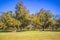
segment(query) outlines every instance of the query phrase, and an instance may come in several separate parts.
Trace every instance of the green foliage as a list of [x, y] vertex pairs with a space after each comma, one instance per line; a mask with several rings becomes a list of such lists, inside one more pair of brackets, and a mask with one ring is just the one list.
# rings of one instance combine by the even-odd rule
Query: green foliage
[[6, 25], [2, 22], [0, 22], [0, 28], [1, 28], [5, 27], [6, 29]]
[[23, 28], [30, 24], [30, 17], [28, 13], [28, 11], [24, 6], [22, 2], [21, 1], [18, 5], [17, 3], [16, 12], [16, 17], [20, 22], [21, 20], [21, 27], [23, 27]]

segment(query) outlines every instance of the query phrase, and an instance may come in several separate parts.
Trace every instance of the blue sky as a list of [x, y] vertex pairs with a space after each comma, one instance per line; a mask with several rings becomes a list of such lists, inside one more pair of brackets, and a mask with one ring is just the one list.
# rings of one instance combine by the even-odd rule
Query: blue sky
[[[29, 9], [30, 13], [30, 14], [39, 12], [41, 8], [43, 8], [47, 10], [48, 10], [52, 11], [50, 12], [54, 14], [59, 14], [60, 16], [60, 0], [22, 0], [27, 9]], [[15, 11], [16, 3], [20, 0], [0, 0], [0, 12], [5, 12], [10, 11], [10, 10]], [[0, 13], [0, 14], [1, 14], [2, 13]]]

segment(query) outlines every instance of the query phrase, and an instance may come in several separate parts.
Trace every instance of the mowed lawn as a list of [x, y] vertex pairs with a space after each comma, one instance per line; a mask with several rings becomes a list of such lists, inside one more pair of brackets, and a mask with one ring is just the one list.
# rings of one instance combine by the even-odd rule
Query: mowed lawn
[[27, 31], [23, 32], [12, 32], [0, 33], [0, 40], [60, 40], [60, 32], [51, 32], [43, 31], [45, 32], [41, 31], [43, 32], [37, 31]]

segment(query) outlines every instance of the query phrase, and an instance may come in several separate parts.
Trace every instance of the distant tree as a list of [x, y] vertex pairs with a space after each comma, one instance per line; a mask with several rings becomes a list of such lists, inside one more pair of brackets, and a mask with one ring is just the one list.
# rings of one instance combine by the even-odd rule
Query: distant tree
[[3, 23], [7, 26], [7, 29], [10, 29], [11, 26], [13, 30], [14, 28], [17, 32], [16, 26], [18, 29], [21, 24], [20, 21], [19, 21], [12, 17], [12, 13], [10, 12], [6, 12], [2, 14], [1, 19]]
[[31, 17], [31, 23], [33, 27], [34, 25], [34, 29], [41, 28], [39, 27], [43, 24], [41, 24], [39, 18], [37, 14], [33, 14]]
[[21, 28], [20, 26], [21, 29], [25, 27], [30, 24], [30, 17], [28, 11], [23, 4], [22, 0], [21, 2], [17, 4], [16, 9], [16, 18], [21, 21]]
[[[10, 11], [8, 15], [8, 12], [3, 12], [1, 16], [1, 19], [0, 19], [3, 24], [7, 27], [6, 29], [7, 31], [8, 26], [6, 22], [8, 22], [6, 21], [10, 19], [8, 18], [11, 18], [12, 14], [11, 16]], [[5, 29], [5, 27], [2, 28]]]
[[46, 10], [42, 9], [41, 9], [38, 15], [39, 15], [40, 19], [39, 17], [41, 23], [44, 24], [42, 26], [44, 32], [45, 27], [46, 28], [49, 21], [48, 20], [52, 19], [52, 16], [50, 12]]

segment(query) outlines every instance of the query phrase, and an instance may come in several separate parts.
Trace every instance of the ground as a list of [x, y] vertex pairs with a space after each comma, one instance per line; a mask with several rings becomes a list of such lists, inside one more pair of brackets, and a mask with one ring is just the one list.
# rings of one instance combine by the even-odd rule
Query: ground
[[3, 33], [5, 32], [2, 33], [1, 31], [0, 36], [0, 40], [60, 40], [60, 32], [53, 32], [41, 31], [27, 31], [23, 32], [9, 32]]

